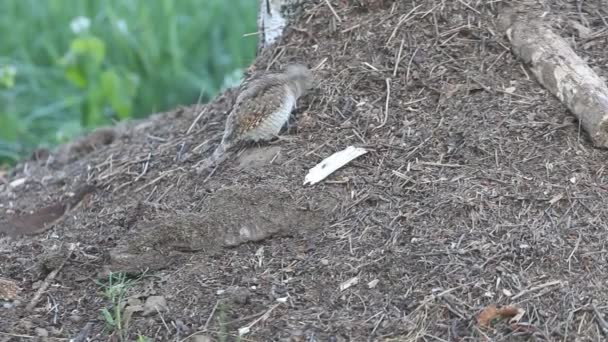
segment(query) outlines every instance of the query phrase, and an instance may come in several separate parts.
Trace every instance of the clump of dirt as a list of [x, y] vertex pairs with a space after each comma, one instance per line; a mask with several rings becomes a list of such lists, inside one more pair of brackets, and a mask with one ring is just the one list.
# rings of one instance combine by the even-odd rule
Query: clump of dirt
[[120, 245], [110, 251], [111, 265], [107, 271], [133, 273], [142, 272], [148, 269], [161, 269], [169, 266], [171, 258], [165, 257], [175, 252], [202, 252], [208, 256], [220, 252], [221, 248], [235, 247], [248, 242], [258, 242], [273, 236], [288, 236], [321, 228], [337, 201], [326, 196], [315, 196], [315, 203], [305, 200], [292, 198], [291, 193], [275, 186], [263, 186], [244, 189], [240, 186], [220, 189], [205, 200], [199, 213], [183, 212], [178, 211], [164, 214], [153, 221], [141, 221], [122, 238], [127, 246]]
[[[261, 73], [297, 61], [317, 68], [321, 84], [297, 104], [294, 128], [286, 132], [291, 139], [247, 147], [216, 170], [207, 182], [193, 171], [197, 163], [211, 153], [221, 137], [227, 113], [238, 89], [231, 89], [206, 105], [192, 105], [126, 125], [109, 143], [79, 150], [62, 165], [38, 157], [15, 168], [0, 187], [0, 222], [31, 214], [68, 198], [85, 184], [96, 188], [90, 197], [34, 236], [0, 237], [0, 277], [19, 288], [19, 299], [3, 300], [0, 312], [0, 335], [7, 341], [44, 334], [57, 338], [72, 338], [81, 333], [99, 341], [118, 337], [116, 329], [107, 329], [99, 310], [114, 306], [105, 286], [109, 271], [126, 271], [134, 280], [125, 295], [134, 307], [150, 298], [165, 304], [162, 311], [132, 312], [126, 333], [132, 341], [140, 334], [159, 340], [183, 340], [195, 335], [236, 340], [239, 330], [252, 341], [471, 340], [603, 340], [606, 293], [600, 285], [608, 282], [605, 266], [608, 210], [605, 165], [608, 153], [595, 149], [562, 104], [545, 91], [510, 52], [507, 41], [490, 25], [498, 2], [432, 1], [328, 1], [308, 2], [300, 18], [276, 46], [263, 52], [251, 69]], [[516, 2], [552, 21], [555, 30], [570, 37], [577, 52], [604, 77], [608, 77], [605, 30], [608, 13], [595, 2], [545, 2], [541, 8], [524, 1]], [[308, 170], [326, 157], [352, 144], [370, 151], [313, 187], [301, 185]], [[508, 307], [518, 318], [480, 325], [476, 319], [491, 306]]]

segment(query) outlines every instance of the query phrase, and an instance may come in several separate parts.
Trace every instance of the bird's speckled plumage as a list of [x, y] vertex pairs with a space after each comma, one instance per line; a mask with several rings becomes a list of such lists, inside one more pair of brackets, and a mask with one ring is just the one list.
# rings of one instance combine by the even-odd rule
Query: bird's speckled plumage
[[269, 140], [277, 136], [282, 127], [286, 124], [298, 98], [304, 95], [313, 86], [313, 77], [311, 71], [304, 65], [297, 64], [288, 66], [284, 72], [265, 75], [244, 86], [243, 91], [239, 94], [227, 119], [224, 134], [221, 142], [203, 168], [208, 167], [225, 159], [225, 153], [232, 147], [242, 141], [248, 140], [256, 142]]

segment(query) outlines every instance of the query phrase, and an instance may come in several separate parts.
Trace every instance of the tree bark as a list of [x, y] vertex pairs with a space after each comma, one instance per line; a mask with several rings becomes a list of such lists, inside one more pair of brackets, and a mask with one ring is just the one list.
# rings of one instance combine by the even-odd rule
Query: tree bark
[[257, 25], [259, 34], [258, 49], [258, 56], [262, 50], [276, 43], [282, 35], [284, 30], [301, 12], [302, 5], [307, 0], [259, 0]]
[[539, 82], [554, 95], [576, 116], [596, 147], [608, 148], [608, 88], [605, 83], [572, 49], [567, 42], [539, 20], [530, 20], [523, 15], [518, 15], [514, 11], [506, 10], [498, 18], [498, 26], [507, 36], [511, 43], [513, 52], [528, 65]]

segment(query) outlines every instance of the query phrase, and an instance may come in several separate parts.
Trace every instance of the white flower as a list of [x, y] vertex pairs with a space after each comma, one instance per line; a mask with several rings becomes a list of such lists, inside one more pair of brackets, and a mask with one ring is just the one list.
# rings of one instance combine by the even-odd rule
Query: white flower
[[1, 67], [0, 68], [0, 87], [12, 88], [14, 86], [15, 82], [15, 77], [17, 73], [17, 70], [15, 66], [11, 65], [5, 65]]
[[0, 70], [0, 78], [4, 77], [8, 77], [12, 78], [16, 76], [17, 70], [15, 66], [11, 65], [4, 65]]
[[123, 33], [123, 34], [127, 34], [128, 32], [128, 27], [126, 21], [122, 19], [120, 19], [116, 21], [116, 25], [119, 31]]
[[79, 16], [75, 18], [70, 22], [70, 27], [73, 33], [78, 34], [80, 33], [88, 30], [90, 26], [91, 22], [89, 18], [84, 16]]

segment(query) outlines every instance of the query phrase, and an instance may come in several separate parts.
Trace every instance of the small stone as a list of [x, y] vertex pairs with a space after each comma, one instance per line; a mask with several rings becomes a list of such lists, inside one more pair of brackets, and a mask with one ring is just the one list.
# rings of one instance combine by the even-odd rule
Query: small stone
[[166, 311], [168, 310], [165, 298], [162, 296], [151, 296], [146, 299], [146, 301], [144, 305], [144, 310], [143, 315], [147, 315], [152, 314], [157, 312], [157, 310], [160, 312]]
[[304, 342], [306, 341], [306, 337], [305, 333], [301, 330], [298, 329], [291, 332], [290, 337], [288, 341], [291, 342]]
[[83, 317], [79, 315], [74, 315], [76, 314], [69, 316], [69, 320], [72, 322], [77, 323], [81, 322], [83, 319]]
[[36, 336], [43, 337], [48, 337], [49, 335], [47, 330], [42, 328], [37, 327], [36, 329], [35, 327], [35, 332]]
[[142, 305], [142, 301], [140, 299], [133, 297], [132, 297], [127, 300], [127, 305], [132, 306], [138, 306]]
[[221, 293], [225, 295], [231, 300], [231, 301], [237, 304], [247, 304], [249, 301], [251, 295], [250, 291], [246, 288], [238, 286], [230, 286]]
[[192, 342], [212, 342], [212, 339], [207, 335], [196, 335], [192, 337]]
[[191, 330], [182, 320], [178, 319], [176, 320], [175, 321], [175, 325], [178, 332], [179, 333], [185, 335], [189, 335], [191, 331]]
[[26, 319], [21, 319], [17, 325], [18, 328], [25, 330], [31, 330], [33, 327], [33, 323], [30, 321]]

